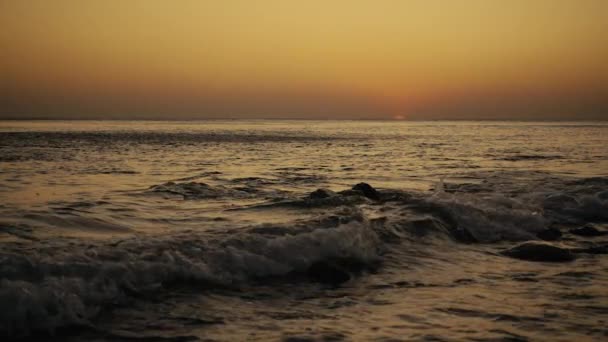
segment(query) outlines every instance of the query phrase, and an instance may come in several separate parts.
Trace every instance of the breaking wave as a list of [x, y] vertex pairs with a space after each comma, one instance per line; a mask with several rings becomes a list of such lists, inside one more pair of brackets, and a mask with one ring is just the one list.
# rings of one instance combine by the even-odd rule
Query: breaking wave
[[[117, 243], [47, 254], [40, 253], [27, 255], [4, 253], [0, 254], [0, 272], [3, 276], [0, 285], [0, 334], [11, 336], [28, 335], [35, 332], [52, 333], [59, 327], [90, 324], [90, 320], [103, 310], [116, 305], [123, 305], [134, 297], [144, 297], [176, 284], [196, 284], [200, 286], [229, 286], [257, 278], [284, 275], [295, 272], [305, 272], [318, 263], [347, 260], [346, 265], [368, 265], [377, 260], [378, 239], [362, 222], [352, 222], [332, 228], [320, 228], [293, 235], [288, 233], [272, 236], [252, 233], [242, 234], [219, 241], [211, 239], [203, 234], [187, 233], [153, 237], [128, 239]], [[347, 266], [340, 266], [348, 273]]]

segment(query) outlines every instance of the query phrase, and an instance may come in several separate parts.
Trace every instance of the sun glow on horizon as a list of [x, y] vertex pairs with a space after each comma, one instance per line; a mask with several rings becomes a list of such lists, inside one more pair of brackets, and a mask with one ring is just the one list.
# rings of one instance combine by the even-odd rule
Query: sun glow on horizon
[[271, 0], [182, 1], [154, 0], [145, 1], [7, 0], [0, 3], [0, 42], [5, 53], [0, 62], [1, 117], [134, 118], [205, 118], [246, 117], [329, 118], [391, 118], [396, 111], [418, 113], [407, 118], [465, 117], [498, 118], [513, 115], [530, 118], [581, 116], [608, 118], [608, 40], [608, 1], [598, 0], [465, 0], [456, 2], [379, 0], [298, 2]]

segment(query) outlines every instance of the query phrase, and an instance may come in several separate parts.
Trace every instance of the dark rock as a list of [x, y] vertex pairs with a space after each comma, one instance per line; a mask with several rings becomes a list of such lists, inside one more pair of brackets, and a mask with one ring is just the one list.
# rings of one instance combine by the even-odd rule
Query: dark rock
[[309, 198], [312, 199], [319, 199], [328, 198], [336, 195], [336, 193], [328, 189], [318, 189], [309, 194]]
[[370, 185], [366, 183], [360, 183], [355, 185], [352, 189], [354, 190], [361, 191], [365, 197], [369, 198], [373, 200], [378, 200], [380, 199], [380, 195], [378, 191]]
[[532, 242], [525, 242], [516, 246], [501, 252], [501, 254], [514, 258], [531, 261], [562, 262], [571, 261], [575, 259], [575, 257], [572, 252], [568, 249], [542, 242]]
[[562, 235], [561, 231], [559, 229], [552, 227], [553, 228], [548, 228], [544, 230], [539, 232], [536, 236], [540, 239], [547, 241], [555, 241], [561, 239]]
[[585, 225], [585, 226], [574, 228], [569, 231], [571, 234], [588, 237], [593, 237], [606, 235], [606, 232], [598, 230], [598, 229], [593, 226], [589, 225]]

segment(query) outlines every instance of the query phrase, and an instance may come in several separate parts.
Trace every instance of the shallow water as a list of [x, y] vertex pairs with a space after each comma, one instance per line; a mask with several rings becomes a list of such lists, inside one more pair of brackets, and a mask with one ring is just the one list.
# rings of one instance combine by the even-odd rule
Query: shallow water
[[[608, 124], [595, 122], [373, 122], [351, 121], [257, 121], [151, 122], [32, 122], [0, 121], [0, 334], [17, 337], [57, 335], [59, 339], [122, 340], [153, 338], [160, 340], [474, 340], [604, 340], [608, 335], [608, 282], [607, 235], [593, 237], [570, 234], [570, 229], [589, 224], [601, 231], [608, 230]], [[576, 260], [562, 263], [533, 262], [509, 258], [499, 253], [521, 241], [538, 240], [538, 234], [551, 227], [563, 231], [562, 239], [552, 243], [575, 251]], [[341, 192], [363, 181], [380, 190], [376, 197], [355, 191], [330, 194], [327, 198], [308, 197], [318, 187]]]

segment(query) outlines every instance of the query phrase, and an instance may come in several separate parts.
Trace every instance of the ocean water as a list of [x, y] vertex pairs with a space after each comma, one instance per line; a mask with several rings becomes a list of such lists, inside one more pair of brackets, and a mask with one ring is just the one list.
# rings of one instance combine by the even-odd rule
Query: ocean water
[[[102, 121], [0, 121], [0, 336], [65, 340], [242, 341], [246, 340], [311, 341], [448, 341], [607, 340], [608, 332], [608, 226], [608, 122], [450, 122], [294, 121], [251, 121], [150, 122]], [[525, 241], [543, 240], [567, 254], [567, 261], [555, 262], [520, 260], [502, 252]], [[594, 234], [576, 233], [581, 226], [593, 230]]]

